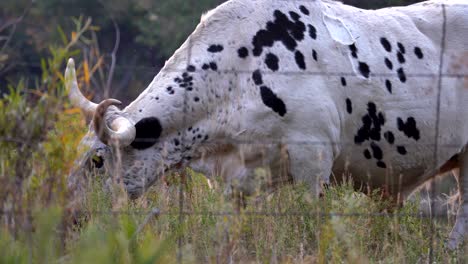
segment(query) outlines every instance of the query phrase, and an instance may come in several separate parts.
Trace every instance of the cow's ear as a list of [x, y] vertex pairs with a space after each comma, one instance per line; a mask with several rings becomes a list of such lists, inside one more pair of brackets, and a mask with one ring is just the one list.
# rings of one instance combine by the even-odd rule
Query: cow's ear
[[142, 119], [135, 124], [136, 131], [136, 135], [135, 140], [130, 144], [133, 148], [141, 150], [146, 149], [152, 146], [156, 143], [162, 132], [162, 127], [160, 121], [155, 117], [148, 117]]

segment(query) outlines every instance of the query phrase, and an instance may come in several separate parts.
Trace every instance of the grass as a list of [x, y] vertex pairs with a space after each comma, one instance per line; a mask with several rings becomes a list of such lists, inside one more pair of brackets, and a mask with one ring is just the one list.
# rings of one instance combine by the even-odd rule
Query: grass
[[[123, 198], [117, 208], [114, 203], [117, 198], [103, 191], [98, 180], [89, 190], [86, 208], [90, 214], [87, 222], [80, 228], [70, 232], [64, 242], [60, 233], [63, 211], [60, 207], [36, 208], [32, 214], [32, 230], [22, 230], [16, 238], [4, 228], [0, 234], [1, 263], [51, 263], [55, 262], [66, 263], [169, 263], [176, 262], [179, 253], [184, 263], [252, 262], [265, 263], [273, 262], [288, 263], [304, 262], [401, 263], [427, 262], [433, 233], [433, 258], [435, 262], [457, 261], [463, 259], [463, 255], [447, 252], [443, 249], [443, 241], [450, 229], [452, 223], [445, 220], [430, 221], [427, 217], [417, 217], [418, 202], [410, 203], [388, 215], [382, 210], [387, 204], [378, 198], [354, 192], [350, 184], [329, 188], [322, 199], [313, 199], [307, 195], [307, 191], [299, 186], [286, 186], [270, 195], [262, 195], [248, 202], [246, 208], [237, 212], [233, 202], [226, 200], [220, 189], [209, 189], [203, 176], [191, 172], [190, 192], [184, 192], [184, 211], [193, 213], [183, 215], [182, 224], [179, 217], [179, 186], [157, 185], [142, 198], [133, 203]], [[162, 212], [153, 216], [148, 212], [155, 208]], [[180, 252], [178, 248], [179, 238], [181, 243]]]
[[[419, 199], [412, 201], [390, 213], [387, 212], [388, 202], [381, 200], [377, 194], [368, 196], [354, 191], [351, 184], [330, 187], [320, 199], [311, 197], [303, 186], [285, 186], [270, 194], [261, 194], [248, 200], [245, 208], [238, 209], [233, 201], [223, 195], [225, 183], [216, 179], [211, 189], [203, 175], [188, 171], [191, 180], [184, 186], [182, 209], [177, 174], [172, 185], [158, 184], [137, 201], [130, 201], [118, 186], [113, 193], [103, 191], [101, 180], [97, 176], [86, 191], [84, 208], [88, 218], [73, 227], [67, 222], [69, 216], [65, 207], [67, 200], [66, 177], [77, 155], [76, 147], [87, 127], [78, 111], [68, 105], [60, 71], [69, 56], [79, 54], [72, 47], [86, 31], [86, 25], [77, 20], [77, 30], [71, 39], [64, 39], [65, 48], [58, 46], [51, 50], [51, 58], [43, 61], [43, 78], [33, 90], [18, 84], [0, 100], [0, 246], [0, 263], [173, 263], [181, 260], [185, 263], [223, 263], [228, 262], [251, 263], [322, 263], [326, 262], [379, 263], [413, 263], [428, 262], [431, 245], [434, 262], [463, 262], [466, 257], [463, 252], [446, 252], [442, 244], [453, 224], [453, 218], [432, 220], [418, 215]], [[159, 214], [150, 214], [159, 210]]]

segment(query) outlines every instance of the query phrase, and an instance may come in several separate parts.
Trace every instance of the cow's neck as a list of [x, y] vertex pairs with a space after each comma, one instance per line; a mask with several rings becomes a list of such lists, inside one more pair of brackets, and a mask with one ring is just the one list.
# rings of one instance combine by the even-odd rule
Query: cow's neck
[[[236, 122], [232, 118], [235, 107], [232, 102], [240, 103], [240, 97], [243, 93], [237, 85], [236, 80], [236, 75], [222, 73], [220, 67], [230, 67], [228, 65], [212, 58], [207, 59], [205, 53], [198, 56], [194, 55], [191, 63], [187, 63], [188, 59], [183, 51], [184, 45], [168, 62], [145, 91], [131, 104], [125, 110], [136, 122], [145, 118], [154, 117], [160, 121], [162, 128], [161, 139], [168, 143], [178, 157], [185, 157], [189, 158], [199, 155], [206, 150], [212, 149], [212, 145], [220, 145], [216, 143], [226, 139], [226, 135], [232, 134], [231, 126]], [[180, 158], [175, 157], [174, 163]], [[234, 100], [237, 95], [238, 100]]]

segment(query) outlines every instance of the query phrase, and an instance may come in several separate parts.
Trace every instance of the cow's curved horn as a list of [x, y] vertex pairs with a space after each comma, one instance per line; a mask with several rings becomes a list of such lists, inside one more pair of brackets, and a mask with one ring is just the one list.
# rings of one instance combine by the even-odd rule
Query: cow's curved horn
[[136, 130], [132, 121], [122, 116], [118, 116], [118, 117], [112, 120], [110, 126], [107, 123], [105, 119], [105, 114], [108, 108], [113, 105], [119, 105], [122, 103], [115, 99], [107, 99], [100, 102], [94, 114], [93, 121], [94, 128], [98, 137], [100, 141], [107, 145], [113, 144], [117, 144], [122, 147], [127, 146], [131, 144], [135, 138], [136, 134]]
[[69, 98], [73, 106], [80, 108], [84, 113], [88, 117], [92, 117], [98, 105], [94, 103], [89, 100], [80, 92], [76, 76], [75, 65], [74, 61], [71, 57], [68, 61], [67, 66], [65, 73], [65, 82], [66, 88], [69, 93]]

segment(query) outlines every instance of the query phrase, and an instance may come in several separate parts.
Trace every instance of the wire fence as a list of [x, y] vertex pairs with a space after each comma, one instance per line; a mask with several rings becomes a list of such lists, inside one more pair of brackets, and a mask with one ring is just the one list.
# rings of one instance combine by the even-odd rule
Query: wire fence
[[[447, 8], [453, 8], [453, 6], [448, 7], [444, 4], [439, 4], [441, 23], [439, 28], [433, 27], [440, 32], [441, 38], [437, 73], [415, 72], [406, 74], [406, 79], [434, 79], [437, 87], [434, 104], [433, 112], [435, 116], [434, 136], [433, 143], [415, 143], [415, 145], [422, 146], [434, 147], [432, 160], [434, 169], [439, 167], [438, 163], [440, 150], [445, 148], [452, 149], [460, 149], [464, 143], [441, 143], [440, 128], [442, 124], [443, 116], [441, 116], [441, 102], [444, 78], [463, 79], [468, 77], [467, 73], [452, 72], [447, 68], [444, 72], [446, 42], [447, 30]], [[196, 211], [184, 209], [187, 197], [184, 195], [186, 184], [179, 184], [178, 193], [179, 212], [175, 212], [170, 210], [158, 209], [131, 211], [126, 210], [118, 211], [103, 211], [99, 210], [86, 212], [90, 214], [129, 214], [145, 216], [167, 215], [178, 216], [179, 225], [183, 225], [188, 215], [227, 216], [234, 216], [239, 215], [240, 211]], [[388, 217], [392, 218], [411, 217], [446, 218], [446, 215], [431, 214], [427, 216], [420, 213], [394, 213], [390, 212], [374, 213], [332, 213], [319, 210], [310, 212], [252, 211], [242, 211], [242, 215], [247, 215], [263, 217], [274, 217], [307, 216], [320, 218], [339, 217]], [[243, 140], [229, 138], [225, 140], [213, 139], [208, 144], [256, 145], [270, 145], [281, 144], [305, 146], [356, 146], [355, 142], [351, 140], [347, 142], [316, 141], [304, 139], [305, 140], [290, 141], [265, 139]], [[356, 72], [328, 72], [304, 70], [292, 71], [261, 71], [262, 76], [293, 76], [341, 77], [360, 78]], [[245, 70], [235, 69], [217, 69], [216, 73], [220, 75], [231, 75], [236, 78], [250, 76], [256, 71], [252, 69]], [[193, 40], [189, 36], [189, 45], [186, 63], [184, 67], [174, 69], [168, 68], [163, 69], [167, 73], [185, 73], [187, 68], [193, 64], [192, 59]], [[184, 88], [183, 97], [184, 104], [182, 108], [184, 128], [190, 126], [188, 119], [191, 102], [189, 91]], [[399, 78], [400, 74], [395, 71], [393, 73], [383, 72], [370, 72], [368, 79], [389, 78]], [[150, 73], [154, 73], [157, 69], [153, 67], [147, 67], [115, 65], [115, 69], [136, 69]], [[177, 262], [183, 263], [183, 249], [184, 243], [183, 236], [178, 236]], [[183, 131], [181, 146], [190, 145], [192, 136], [191, 132]], [[432, 234], [431, 239], [431, 249], [429, 253], [429, 263], [433, 263], [432, 254], [432, 246], [436, 239]], [[306, 1], [276, 0], [294, 2], [298, 6], [303, 2], [315, 2], [315, 0]], [[16, 214], [14, 211], [0, 211], [0, 215]], [[197, 74], [206, 72], [198, 67], [191, 74]], [[436, 195], [434, 187], [431, 191], [432, 198]], [[462, 105], [460, 111], [465, 111], [466, 105]], [[35, 66], [30, 63], [18, 62], [21, 64]], [[435, 207], [432, 199], [430, 207]], [[6, 140], [15, 141], [11, 138]], [[431, 234], [436, 233], [431, 230]]]

